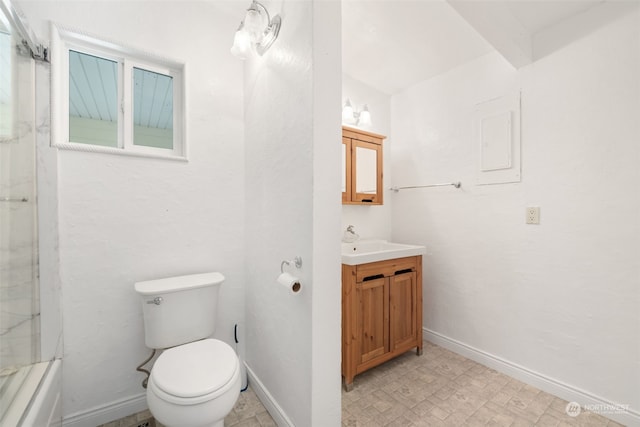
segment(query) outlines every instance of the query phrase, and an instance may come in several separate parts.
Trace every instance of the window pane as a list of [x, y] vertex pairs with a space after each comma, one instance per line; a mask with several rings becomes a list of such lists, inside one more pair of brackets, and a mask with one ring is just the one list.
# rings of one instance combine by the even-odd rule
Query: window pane
[[134, 137], [133, 144], [137, 145], [168, 149], [173, 149], [173, 77], [133, 67], [134, 90]]
[[94, 56], [70, 50], [69, 55], [69, 138], [70, 142], [82, 143], [114, 147], [118, 147], [117, 75], [118, 77], [117, 62]]

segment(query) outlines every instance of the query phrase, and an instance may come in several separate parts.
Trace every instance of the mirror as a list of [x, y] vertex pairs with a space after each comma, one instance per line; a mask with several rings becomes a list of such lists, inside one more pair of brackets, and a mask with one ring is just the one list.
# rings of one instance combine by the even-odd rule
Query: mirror
[[377, 151], [373, 149], [360, 146], [356, 146], [356, 193], [373, 194], [377, 194]]

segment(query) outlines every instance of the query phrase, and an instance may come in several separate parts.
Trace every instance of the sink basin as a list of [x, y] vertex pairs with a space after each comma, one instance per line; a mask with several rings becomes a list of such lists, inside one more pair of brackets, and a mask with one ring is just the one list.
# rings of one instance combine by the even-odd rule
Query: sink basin
[[386, 260], [411, 256], [423, 255], [427, 252], [424, 246], [395, 243], [389, 242], [385, 240], [361, 240], [351, 243], [342, 243], [342, 263], [348, 265], [355, 265]]

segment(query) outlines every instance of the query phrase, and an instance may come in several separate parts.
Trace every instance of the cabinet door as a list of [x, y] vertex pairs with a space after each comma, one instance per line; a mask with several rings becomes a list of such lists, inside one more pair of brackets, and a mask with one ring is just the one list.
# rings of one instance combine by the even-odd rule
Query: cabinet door
[[351, 139], [343, 137], [342, 140], [342, 203], [350, 202], [352, 198], [352, 158]]
[[390, 339], [391, 351], [401, 350], [404, 348], [408, 349], [417, 345], [418, 335], [418, 315], [417, 310], [419, 309], [417, 287], [416, 272], [407, 272], [390, 277]]
[[389, 351], [389, 280], [386, 278], [379, 278], [358, 283], [356, 287], [357, 299], [358, 306], [356, 319], [358, 354], [360, 357], [358, 364], [364, 363], [379, 356], [383, 355]]
[[342, 181], [342, 204], [358, 204], [379, 205], [383, 204], [383, 155], [382, 146], [385, 136], [342, 126], [342, 168], [343, 172]]
[[353, 139], [352, 144], [353, 169], [352, 196], [353, 201], [362, 203], [381, 204], [383, 195], [382, 188], [383, 184], [382, 167], [382, 145]]

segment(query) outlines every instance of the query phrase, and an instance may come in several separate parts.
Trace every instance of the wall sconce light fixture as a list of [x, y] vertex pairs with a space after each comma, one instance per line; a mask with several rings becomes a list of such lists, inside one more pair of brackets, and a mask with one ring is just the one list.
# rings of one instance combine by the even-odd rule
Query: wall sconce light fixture
[[355, 111], [349, 99], [347, 99], [343, 107], [342, 112], [342, 119], [343, 123], [354, 124], [360, 126], [369, 126], [372, 124], [371, 117], [370, 113], [366, 104], [365, 104], [360, 112]]
[[266, 7], [257, 1], [253, 0], [250, 6], [247, 10], [244, 18], [235, 34], [234, 41], [231, 51], [232, 54], [240, 59], [247, 59], [251, 54], [254, 49], [261, 57], [270, 47], [278, 37], [281, 24], [281, 17], [277, 15], [271, 18]]

